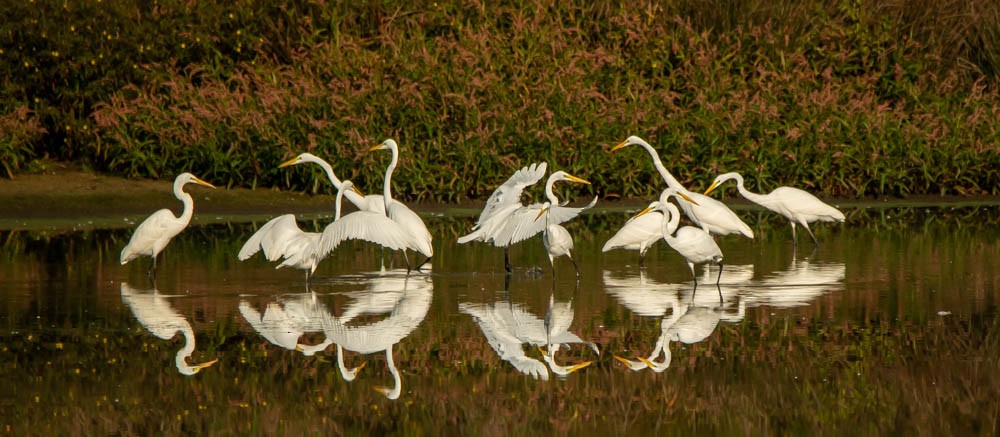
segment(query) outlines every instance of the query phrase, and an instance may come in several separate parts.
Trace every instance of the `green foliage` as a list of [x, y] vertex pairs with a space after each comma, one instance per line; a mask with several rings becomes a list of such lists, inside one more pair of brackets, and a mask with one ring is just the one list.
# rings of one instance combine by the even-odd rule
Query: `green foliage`
[[701, 189], [720, 171], [741, 171], [762, 191], [783, 183], [838, 196], [1000, 193], [1000, 151], [997, 134], [1000, 8], [987, 2], [971, 6], [957, 0], [912, 2], [839, 0], [738, 2], [717, 0], [641, 5], [598, 2], [436, 3], [402, 6], [384, 2], [286, 2], [280, 5], [166, 2], [145, 11], [123, 1], [85, 11], [47, 4], [49, 20], [38, 21], [27, 6], [4, 5], [12, 19], [2, 37], [21, 49], [0, 57], [7, 88], [41, 114], [49, 131], [44, 146], [53, 156], [91, 159], [97, 168], [131, 177], [165, 177], [186, 170], [229, 186], [276, 186], [325, 191], [319, 171], [275, 170], [280, 161], [306, 150], [327, 158], [341, 177], [352, 179], [367, 191], [379, 190], [386, 156], [365, 157], [366, 148], [388, 137], [398, 139], [403, 153], [394, 186], [402, 198], [447, 201], [484, 197], [517, 168], [540, 159], [592, 181], [600, 192], [613, 196], [650, 195], [663, 186], [644, 154], [630, 149], [608, 157], [603, 151], [632, 133], [649, 139], [681, 182]]

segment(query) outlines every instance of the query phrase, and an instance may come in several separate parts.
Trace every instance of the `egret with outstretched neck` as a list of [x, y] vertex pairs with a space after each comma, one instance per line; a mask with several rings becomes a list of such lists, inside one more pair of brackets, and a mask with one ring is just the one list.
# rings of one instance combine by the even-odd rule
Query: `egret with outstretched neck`
[[754, 234], [751, 228], [745, 223], [729, 208], [723, 203], [710, 197], [688, 190], [666, 169], [655, 149], [647, 142], [636, 136], [630, 136], [624, 141], [612, 148], [612, 152], [631, 145], [638, 145], [646, 150], [651, 156], [654, 166], [664, 179], [669, 187], [693, 199], [696, 203], [681, 203], [681, 208], [688, 217], [698, 226], [707, 232], [719, 235], [740, 234], [748, 238], [754, 239]]
[[744, 179], [739, 173], [731, 172], [718, 176], [704, 194], [707, 195], [724, 183], [730, 180], [735, 180], [740, 194], [748, 200], [783, 216], [789, 220], [792, 229], [793, 245], [797, 245], [796, 232], [796, 224], [801, 224], [807, 231], [814, 242], [818, 246], [819, 242], [809, 227], [809, 223], [818, 221], [829, 222], [843, 222], [846, 218], [841, 211], [823, 202], [813, 195], [803, 190], [797, 188], [784, 186], [776, 188], [768, 194], [760, 194], [751, 192], [745, 188]]

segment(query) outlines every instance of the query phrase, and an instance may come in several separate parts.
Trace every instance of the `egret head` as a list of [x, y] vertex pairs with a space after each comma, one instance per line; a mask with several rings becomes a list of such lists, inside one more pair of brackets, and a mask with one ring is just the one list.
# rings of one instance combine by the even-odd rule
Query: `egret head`
[[584, 184], [590, 184], [590, 182], [578, 177], [572, 175], [564, 171], [558, 171], [551, 174], [549, 179], [553, 181], [566, 181]]
[[345, 191], [349, 190], [354, 192], [358, 194], [359, 195], [364, 196], [364, 194], [354, 185], [352, 181], [348, 180], [343, 180], [341, 188], [340, 186], [340, 191]]
[[219, 359], [214, 359], [208, 362], [203, 363], [195, 365], [188, 365], [185, 359], [178, 354], [177, 358], [175, 363], [177, 368], [180, 373], [189, 376], [196, 374], [203, 369], [211, 366], [217, 363]]
[[316, 156], [310, 153], [306, 152], [299, 155], [291, 159], [280, 164], [277, 168], [282, 168], [303, 163], [311, 162], [318, 163], [322, 160]]
[[205, 186], [212, 188], [216, 188], [215, 186], [199, 178], [188, 172], [186, 172], [177, 176], [174, 183], [175, 187], [178, 186], [182, 186], [188, 183], [193, 183]]
[[637, 136], [633, 136], [628, 136], [628, 138], [611, 149], [611, 153], [627, 146], [634, 145], [641, 145], [649, 147], [651, 146], [645, 141]]
[[730, 180], [736, 180], [742, 183], [742, 176], [738, 173], [734, 172], [730, 172], [718, 176], [704, 193], [706, 196], [710, 193], [723, 183]]
[[548, 211], [551, 206], [551, 202], [544, 202], [541, 209], [537, 215], [536, 214], [535, 221], [536, 221], [544, 215]]
[[665, 203], [660, 201], [654, 201], [648, 206], [644, 209], [632, 217], [636, 218], [646, 214], [653, 211], [662, 211], [665, 207]]
[[661, 194], [659, 198], [659, 202], [665, 203], [668, 201], [670, 196], [684, 199], [686, 201], [695, 205], [699, 205], [696, 201], [691, 198], [686, 194], [674, 188], [666, 188]]
[[398, 149], [397, 143], [392, 139], [387, 139], [380, 144], [370, 148], [369, 151], [370, 152], [378, 150], [387, 150]]

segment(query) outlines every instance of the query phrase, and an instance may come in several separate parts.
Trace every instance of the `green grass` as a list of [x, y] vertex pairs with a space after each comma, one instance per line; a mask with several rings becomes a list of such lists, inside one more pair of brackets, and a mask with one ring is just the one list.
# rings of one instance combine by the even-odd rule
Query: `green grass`
[[786, 184], [837, 197], [1000, 194], [1000, 139], [997, 132], [1000, 8], [990, 3], [970, 5], [957, 0], [892, 1], [823, 0], [769, 2], [712, 0], [653, 4], [570, 2], [455, 4], [446, 2], [415, 5], [293, 2], [280, 6], [164, 3], [137, 26], [126, 26], [135, 6], [117, 1], [81, 21], [75, 11], [50, 6], [53, 19], [40, 24], [24, 7], [8, 4], [6, 34], [32, 49], [0, 58], [11, 98], [30, 101], [47, 133], [41, 141], [18, 140], [27, 151], [7, 169], [15, 172], [31, 155], [82, 161], [101, 171], [133, 177], [167, 178], [187, 170], [220, 185], [328, 190], [320, 172], [275, 170], [279, 162], [305, 150], [327, 157], [341, 177], [354, 180], [367, 191], [379, 191], [386, 157], [363, 152], [388, 136], [398, 140], [404, 152], [394, 186], [400, 197], [416, 200], [454, 201], [483, 198], [517, 168], [539, 159], [592, 181], [600, 193], [612, 196], [650, 195], [663, 186], [645, 155], [632, 149], [607, 156], [608, 147], [634, 133], [650, 141], [682, 183], [701, 190], [720, 172], [741, 171], [751, 188], [762, 192]]

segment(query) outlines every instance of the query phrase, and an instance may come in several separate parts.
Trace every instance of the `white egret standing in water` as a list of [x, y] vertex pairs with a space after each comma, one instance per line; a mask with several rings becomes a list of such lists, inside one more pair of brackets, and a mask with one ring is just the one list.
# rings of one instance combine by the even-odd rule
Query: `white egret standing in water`
[[[411, 236], [411, 242], [408, 246], [409, 249], [419, 252], [426, 256], [425, 260], [416, 266], [417, 271], [433, 257], [432, 237], [422, 219], [404, 204], [392, 198], [391, 193], [391, 177], [398, 163], [399, 152], [397, 143], [391, 139], [387, 139], [380, 144], [371, 148], [368, 152], [379, 150], [391, 150], [391, 160], [385, 173], [383, 197], [386, 216], [393, 220]], [[404, 250], [404, 260], [406, 255]]]
[[578, 278], [580, 275], [579, 269], [571, 253], [574, 248], [574, 243], [572, 237], [566, 228], [558, 224], [549, 223], [547, 212], [550, 210], [551, 202], [545, 202], [542, 209], [536, 217], [536, 221], [544, 215], [545, 215], [546, 226], [543, 232], [542, 240], [548, 254], [552, 268], [552, 276], [555, 277], [555, 272], [554, 259], [561, 256], [566, 256], [571, 262]]
[[[692, 274], [696, 291], [698, 283], [694, 268], [695, 264], [709, 263], [719, 265], [720, 269], [716, 285], [718, 289], [721, 279], [723, 267], [723, 255], [719, 247], [710, 234], [702, 229], [690, 226], [685, 226], [678, 229], [680, 213], [676, 206], [669, 202], [668, 198], [675, 194], [664, 191], [661, 195], [660, 200], [652, 202], [647, 208], [640, 212], [637, 216], [643, 215], [651, 211], [660, 211], [664, 214], [662, 221], [664, 239], [668, 245], [684, 257]], [[720, 287], [719, 289], [720, 302], [723, 298]]]
[[[459, 238], [458, 243], [462, 244], [472, 241], [490, 242], [496, 247], [504, 248], [505, 267], [506, 273], [511, 273], [511, 268], [509, 260], [509, 246], [543, 232], [546, 226], [546, 222], [540, 222], [536, 220], [544, 204], [538, 203], [526, 206], [520, 203], [518, 198], [521, 191], [517, 190], [517, 196], [507, 199], [504, 209], [511, 212], [502, 215], [498, 214], [488, 218], [487, 222], [482, 224], [471, 233]], [[596, 195], [591, 203], [583, 207], [575, 208], [562, 206], [553, 191], [554, 184], [559, 181], [566, 181], [590, 185], [589, 182], [563, 171], [557, 171], [550, 175], [545, 186], [545, 195], [550, 205], [547, 219], [549, 224], [561, 224], [579, 215], [583, 210], [593, 207], [597, 200]]]
[[791, 224], [793, 239], [793, 244], [797, 244], [796, 233], [796, 224], [802, 224], [818, 247], [819, 242], [810, 229], [808, 223], [817, 221], [830, 222], [843, 222], [846, 218], [841, 211], [823, 202], [813, 195], [803, 190], [797, 188], [784, 186], [776, 188], [768, 194], [759, 194], [748, 191], [745, 187], [743, 178], [739, 173], [732, 172], [719, 175], [706, 191], [706, 196], [723, 183], [730, 180], [736, 180], [738, 190], [743, 197], [769, 210], [779, 214], [787, 218]]
[[638, 145], [644, 148], [651, 156], [655, 167], [670, 187], [694, 200], [697, 203], [681, 203], [681, 208], [693, 222], [707, 232], [719, 235], [741, 234], [753, 240], [754, 236], [752, 229], [746, 224], [729, 208], [723, 203], [710, 197], [688, 190], [665, 168], [656, 151], [649, 143], [636, 136], [630, 136], [624, 141], [612, 148], [612, 152], [630, 145]]
[[[602, 252], [607, 252], [614, 249], [639, 250], [639, 268], [643, 267], [645, 253], [651, 246], [664, 237], [662, 223], [663, 214], [657, 211], [630, 218], [615, 235], [608, 240], [603, 247]], [[685, 194], [673, 188], [667, 188], [663, 193], [675, 193], [690, 202], [695, 202]]]
[[192, 217], [194, 208], [194, 204], [192, 196], [182, 190], [185, 184], [194, 183], [212, 188], [216, 188], [213, 185], [198, 178], [190, 173], [186, 172], [177, 176], [173, 185], [173, 193], [183, 204], [183, 211], [180, 217], [176, 217], [170, 209], [162, 209], [155, 212], [146, 219], [137, 227], [130, 240], [121, 252], [120, 261], [122, 265], [140, 256], [148, 256], [152, 258], [151, 265], [147, 273], [151, 277], [155, 277], [156, 263], [156, 257], [174, 237], [186, 228]]

